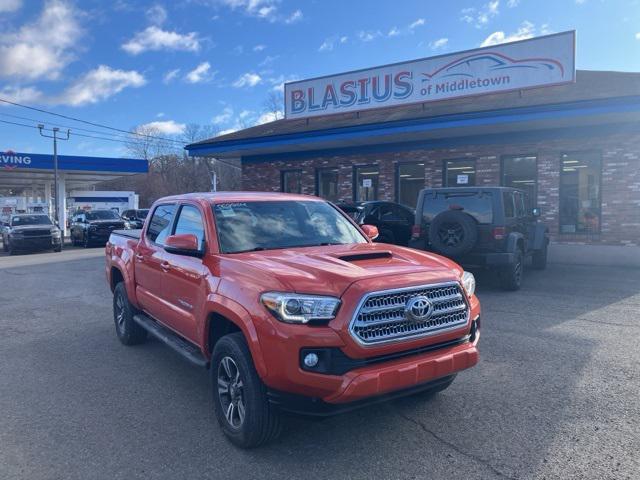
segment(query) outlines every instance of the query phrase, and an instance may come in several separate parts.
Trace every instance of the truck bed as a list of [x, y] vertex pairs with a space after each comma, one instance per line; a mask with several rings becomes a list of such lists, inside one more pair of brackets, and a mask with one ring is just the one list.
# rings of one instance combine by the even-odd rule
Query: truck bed
[[139, 240], [141, 236], [142, 229], [130, 229], [128, 230], [115, 230], [111, 232], [112, 235], [116, 235], [137, 240]]

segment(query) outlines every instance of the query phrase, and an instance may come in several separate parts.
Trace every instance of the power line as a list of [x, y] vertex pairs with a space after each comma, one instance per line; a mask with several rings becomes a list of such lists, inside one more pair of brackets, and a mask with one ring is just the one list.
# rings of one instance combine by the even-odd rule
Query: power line
[[69, 120], [87, 124], [95, 127], [107, 129], [131, 135], [135, 135], [143, 137], [179, 143], [185, 144], [177, 140], [151, 135], [145, 134], [138, 132], [125, 130], [77, 118], [53, 112], [38, 108], [25, 105], [0, 98], [0, 102], [1, 102], [15, 106], [24, 108], [46, 114], [55, 116]]
[[114, 133], [112, 134], [107, 132], [95, 130], [80, 128], [82, 127], [72, 127], [68, 125], [64, 125], [62, 124], [49, 122], [42, 120], [26, 117], [0, 112], [1, 116], [23, 120], [36, 122], [37, 124], [46, 123], [50, 125], [74, 130], [74, 134], [77, 135], [76, 131], [80, 131], [99, 134], [104, 135], [110, 135], [116, 138], [123, 138], [124, 134], [118, 133]]
[[[73, 135], [81, 137], [102, 140], [110, 141], [120, 143], [125, 143], [125, 140], [120, 140], [112, 138], [99, 137], [95, 136], [82, 134], [73, 132]], [[2, 123], [29, 128], [39, 128], [36, 126], [30, 125], [22, 123], [14, 122], [0, 119], [1, 124]], [[241, 168], [240, 166], [224, 160], [216, 158], [214, 158], [214, 161], [232, 167], [237, 168]], [[48, 131], [54, 131], [49, 128], [43, 128], [43, 130]], [[128, 140], [131, 142], [132, 140]]]

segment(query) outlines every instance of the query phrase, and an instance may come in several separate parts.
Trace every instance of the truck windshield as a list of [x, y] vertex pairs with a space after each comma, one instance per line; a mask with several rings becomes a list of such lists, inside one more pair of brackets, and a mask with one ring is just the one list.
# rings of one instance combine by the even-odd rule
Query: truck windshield
[[116, 212], [111, 210], [96, 210], [98, 211], [86, 212], [86, 220], [104, 220], [119, 219], [119, 218]]
[[328, 203], [316, 201], [258, 201], [254, 202], [222, 203], [212, 205], [221, 253], [237, 253], [251, 251], [337, 244], [367, 243], [365, 237], [340, 213]]
[[12, 226], [33, 225], [51, 225], [52, 223], [50, 219], [45, 215], [22, 215], [20, 216], [14, 216], [11, 221]]

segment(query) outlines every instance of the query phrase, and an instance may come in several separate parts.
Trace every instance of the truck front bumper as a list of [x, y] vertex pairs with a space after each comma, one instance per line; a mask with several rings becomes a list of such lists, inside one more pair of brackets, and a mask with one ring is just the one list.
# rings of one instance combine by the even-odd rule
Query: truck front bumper
[[[423, 391], [437, 390], [449, 382], [456, 373], [476, 365], [479, 359], [478, 342], [480, 334], [480, 318], [476, 317], [472, 322], [470, 331], [464, 336], [437, 344], [433, 344], [391, 354], [362, 359], [352, 359], [342, 354], [335, 357], [326, 368], [333, 371], [326, 373], [308, 371], [301, 360], [306, 351], [314, 351], [313, 347], [300, 349], [295, 370], [291, 369], [286, 379], [281, 379], [274, 385], [268, 385], [270, 401], [284, 411], [317, 416], [332, 415], [382, 401]], [[340, 350], [333, 348], [324, 348], [326, 352]], [[314, 348], [320, 352], [323, 348]]]

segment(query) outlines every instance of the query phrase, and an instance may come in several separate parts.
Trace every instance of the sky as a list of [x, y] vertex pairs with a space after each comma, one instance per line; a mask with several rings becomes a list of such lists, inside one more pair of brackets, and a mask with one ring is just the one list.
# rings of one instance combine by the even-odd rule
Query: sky
[[[164, 136], [181, 136], [186, 124], [197, 123], [223, 133], [275, 119], [267, 106], [269, 98], [282, 93], [284, 82], [419, 58], [573, 29], [577, 30], [577, 69], [628, 71], [640, 72], [640, 0], [401, 0], [338, 1], [330, 0], [162, 0], [154, 1], [118, 0], [0, 0], [0, 98], [125, 130], [146, 126]], [[58, 124], [93, 129], [86, 126], [21, 108], [0, 104], [0, 151], [45, 153], [51, 151], [51, 141], [39, 137], [38, 130], [1, 122]], [[60, 154], [121, 157], [129, 154], [123, 144], [105, 131], [102, 139], [77, 136], [72, 128], [71, 139], [60, 144]], [[101, 136], [77, 129], [85, 135]]]

